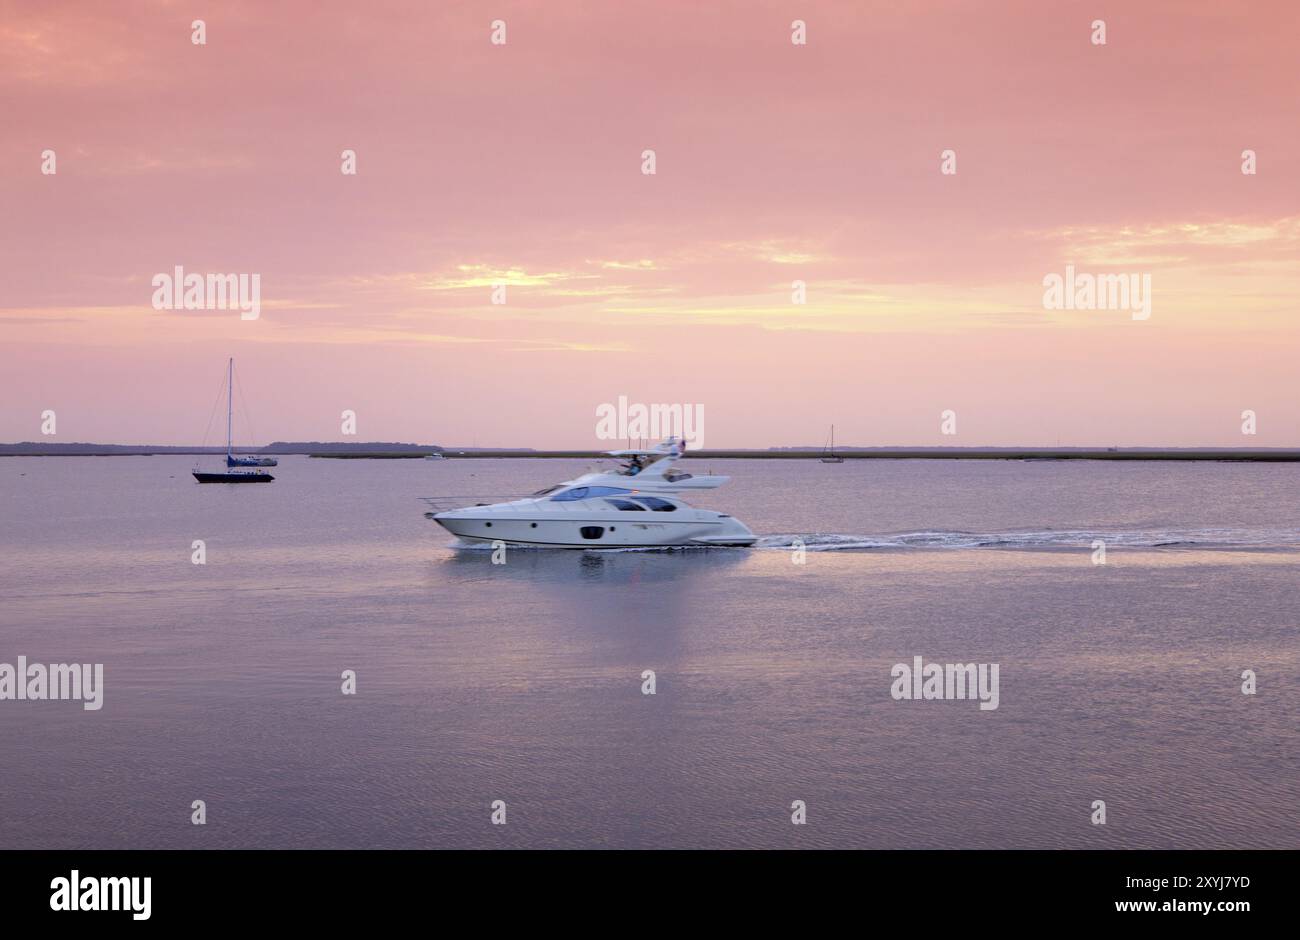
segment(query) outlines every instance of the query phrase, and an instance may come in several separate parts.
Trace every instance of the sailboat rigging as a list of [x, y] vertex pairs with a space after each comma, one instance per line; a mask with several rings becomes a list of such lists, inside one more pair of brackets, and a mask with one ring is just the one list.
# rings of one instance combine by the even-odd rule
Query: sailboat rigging
[[820, 458], [822, 463], [833, 464], [843, 463], [845, 458], [834, 453], [834, 425], [832, 424], [830, 430], [830, 437], [828, 446], [823, 451], [822, 457]]

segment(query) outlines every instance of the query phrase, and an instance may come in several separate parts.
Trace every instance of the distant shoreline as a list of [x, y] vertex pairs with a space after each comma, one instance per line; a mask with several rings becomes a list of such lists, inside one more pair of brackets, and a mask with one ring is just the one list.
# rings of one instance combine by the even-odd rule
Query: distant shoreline
[[[1149, 460], [1174, 461], [1283, 462], [1300, 462], [1300, 449], [1107, 449], [973, 448], [894, 448], [837, 450], [836, 454], [846, 460], [897, 459], [1052, 460]], [[762, 459], [819, 460], [823, 453], [818, 449], [784, 449], [779, 451], [761, 450], [709, 450], [687, 451], [685, 459]], [[536, 451], [530, 452], [481, 450], [467, 453], [446, 452], [446, 459], [556, 458], [589, 459], [609, 457], [605, 451]], [[347, 454], [311, 454], [307, 456], [327, 459], [412, 459], [423, 455], [372, 452]]]
[[[837, 448], [836, 454], [846, 460], [886, 459], [1065, 460], [1227, 461], [1232, 462], [1300, 462], [1300, 448], [1179, 448], [1157, 447], [1101, 448], [1065, 447], [883, 447], [875, 448]], [[479, 448], [441, 448], [437, 446], [370, 442], [356, 444], [311, 442], [300, 444], [281, 443], [240, 451], [247, 454], [299, 455], [325, 459], [420, 459], [437, 454], [449, 459], [595, 459], [609, 456], [605, 452], [590, 450], [546, 450]], [[25, 443], [0, 445], [0, 457], [115, 456], [208, 456], [224, 454], [224, 448], [172, 446]], [[793, 447], [766, 449], [707, 449], [687, 452], [686, 459], [773, 459], [820, 460], [822, 449]]]

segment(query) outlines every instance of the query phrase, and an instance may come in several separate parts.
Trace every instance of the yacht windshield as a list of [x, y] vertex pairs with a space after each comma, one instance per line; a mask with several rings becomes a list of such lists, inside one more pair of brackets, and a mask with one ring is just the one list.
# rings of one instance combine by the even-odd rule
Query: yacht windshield
[[595, 497], [616, 496], [629, 494], [631, 490], [617, 487], [599, 486], [581, 486], [557, 493], [551, 497], [551, 501], [576, 501]]

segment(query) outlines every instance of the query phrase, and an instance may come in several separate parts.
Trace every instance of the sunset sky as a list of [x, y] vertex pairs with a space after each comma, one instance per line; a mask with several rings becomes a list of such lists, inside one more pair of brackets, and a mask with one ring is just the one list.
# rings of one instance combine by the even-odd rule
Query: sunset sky
[[[340, 439], [340, 412], [356, 411], [359, 439], [488, 446], [597, 447], [595, 409], [624, 395], [633, 401], [702, 404], [710, 447], [820, 444], [833, 421], [844, 444], [1300, 446], [1300, 3], [1092, 0], [956, 2], [161, 2], [0, 2], [0, 391], [0, 439], [199, 444], [229, 356], [235, 355], [257, 442]], [[247, 322], [235, 311], [154, 310], [151, 278], [180, 264], [188, 272], [261, 274], [261, 318]], [[1150, 274], [1151, 319], [1137, 322], [1124, 310], [1044, 310], [1043, 278], [1070, 265], [1087, 272]], [[40, 436], [43, 410], [57, 412], [57, 437]], [[1258, 413], [1258, 435], [1239, 433], [1244, 409]], [[957, 436], [940, 435], [944, 409], [958, 413]], [[489, 42], [494, 19], [507, 22], [506, 45]], [[807, 304], [791, 303], [791, 281], [807, 282]], [[794, 19], [807, 22], [807, 45], [791, 44]], [[357, 175], [339, 172], [345, 149], [356, 151]], [[191, 21], [205, 19], [206, 46], [192, 43]], [[956, 175], [939, 172], [945, 149], [956, 151]], [[1241, 173], [1245, 149], [1257, 152], [1257, 174]], [[1093, 20], [1106, 21], [1106, 45], [1091, 42]], [[644, 149], [656, 151], [656, 174], [641, 173]], [[56, 151], [57, 173], [41, 173], [44, 150]], [[490, 303], [495, 281], [507, 283], [507, 304]]]

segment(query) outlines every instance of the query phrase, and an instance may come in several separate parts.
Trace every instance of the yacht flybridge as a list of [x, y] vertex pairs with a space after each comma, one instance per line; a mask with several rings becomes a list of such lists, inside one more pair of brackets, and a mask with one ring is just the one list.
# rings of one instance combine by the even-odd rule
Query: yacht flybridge
[[617, 470], [587, 474], [520, 499], [444, 510], [440, 504], [458, 497], [424, 498], [433, 508], [424, 514], [466, 543], [491, 543], [499, 541], [509, 544], [557, 548], [606, 548], [716, 546], [745, 547], [757, 540], [747, 526], [727, 514], [692, 508], [681, 499], [683, 492], [716, 488], [730, 480], [728, 476], [694, 475], [675, 468], [684, 447], [672, 437], [652, 449], [611, 451], [608, 455], [627, 460]]

